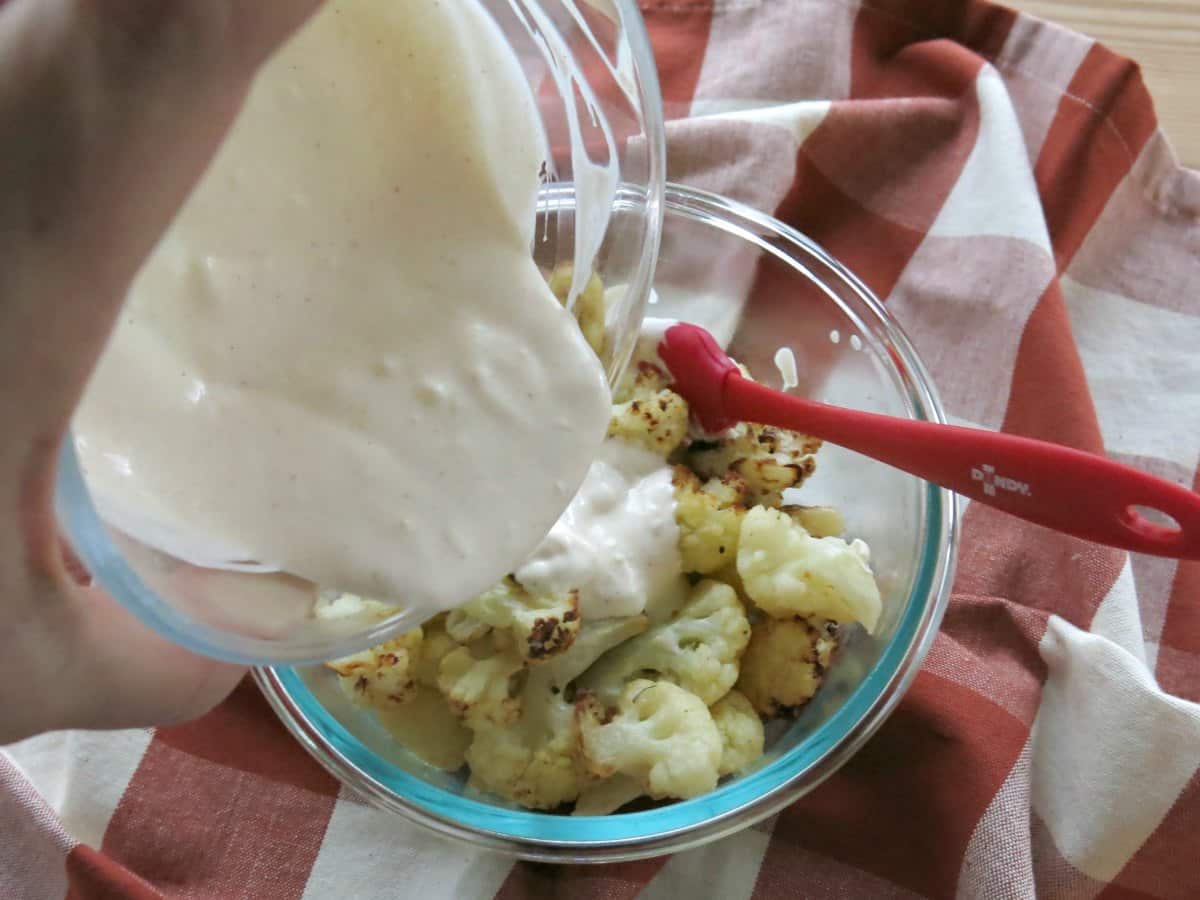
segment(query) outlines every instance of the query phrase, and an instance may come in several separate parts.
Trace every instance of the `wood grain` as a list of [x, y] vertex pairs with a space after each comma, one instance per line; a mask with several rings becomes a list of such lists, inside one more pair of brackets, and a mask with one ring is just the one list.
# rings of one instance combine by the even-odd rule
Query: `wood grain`
[[1089, 35], [1109, 47], [1141, 64], [1146, 82], [1154, 98], [1160, 124], [1184, 163], [1200, 169], [1200, 0], [1007, 0], [1011, 6]]

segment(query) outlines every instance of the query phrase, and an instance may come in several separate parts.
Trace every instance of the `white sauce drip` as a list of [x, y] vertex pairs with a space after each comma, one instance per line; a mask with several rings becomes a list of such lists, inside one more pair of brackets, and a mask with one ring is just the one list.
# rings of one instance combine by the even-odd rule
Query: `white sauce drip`
[[780, 347], [774, 357], [774, 364], [781, 375], [783, 390], [788, 391], [799, 386], [796, 358], [792, 350], [786, 347]]
[[[490, 586], [538, 545], [581, 484], [607, 424], [611, 404], [602, 369], [570, 316], [558, 305], [530, 257], [544, 138], [529, 85], [498, 27], [476, 0], [393, 3], [341, 0], [330, 3], [262, 71], [224, 148], [133, 286], [124, 315], [73, 424], [88, 482], [107, 520], [137, 539], [200, 566], [286, 570], [319, 585], [435, 612], [458, 604]], [[610, 204], [596, 200], [601, 238]]]
[[535, 593], [564, 593], [578, 589], [582, 619], [586, 620], [641, 614], [648, 603], [672, 590], [681, 572], [672, 471], [659, 456], [625, 441], [610, 439], [604, 443], [579, 492], [541, 545], [514, 574], [519, 582]]
[[[586, 287], [606, 233], [619, 180], [619, 157], [612, 129], [591, 86], [582, 73], [569, 47], [538, 0], [509, 0], [509, 5], [543, 55], [564, 108], [568, 129], [576, 204], [572, 282], [569, 289], [567, 306], [572, 309], [576, 299]], [[576, 93], [582, 97], [590, 122], [602, 132], [607, 159], [603, 162], [594, 161], [583, 139], [582, 120]], [[572, 7], [571, 12], [582, 32], [592, 44], [607, 67], [612, 68], [582, 16]], [[546, 158], [547, 169], [555, 175], [553, 159]]]

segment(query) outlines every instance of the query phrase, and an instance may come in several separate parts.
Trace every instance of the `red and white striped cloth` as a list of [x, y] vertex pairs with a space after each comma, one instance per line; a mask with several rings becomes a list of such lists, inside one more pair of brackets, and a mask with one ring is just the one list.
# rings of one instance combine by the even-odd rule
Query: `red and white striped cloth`
[[[291, 742], [249, 684], [200, 723], [155, 731], [46, 735], [0, 752], [0, 897], [372, 898], [719, 897], [1195, 898], [1200, 887], [1200, 564], [1129, 556], [1055, 535], [974, 505], [966, 511], [961, 568], [943, 630], [906, 701], [866, 748], [826, 784], [767, 824], [677, 857], [599, 868], [538, 866], [462, 849], [355, 801]], [[930, 366], [954, 419], [1100, 451], [1195, 488], [1200, 451], [1200, 174], [1176, 165], [1135, 66], [1081, 36], [984, 3], [949, 0], [643, 0], [668, 102], [671, 179], [721, 192], [778, 215], [816, 239], [863, 277], [901, 320]]]

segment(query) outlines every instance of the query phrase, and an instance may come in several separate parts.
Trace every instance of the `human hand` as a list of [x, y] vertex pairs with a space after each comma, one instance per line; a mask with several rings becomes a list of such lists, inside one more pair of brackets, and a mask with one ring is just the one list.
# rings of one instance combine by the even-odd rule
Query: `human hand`
[[53, 729], [130, 727], [186, 720], [206, 712], [232, 689], [245, 670], [191, 654], [147, 629], [97, 586], [75, 576], [63, 553], [53, 506], [58, 451], [83, 388], [105, 345], [132, 279], [199, 178], [239, 109], [257, 68], [320, 4], [315, 0], [0, 0], [0, 421], [5, 428], [0, 443], [0, 745]]

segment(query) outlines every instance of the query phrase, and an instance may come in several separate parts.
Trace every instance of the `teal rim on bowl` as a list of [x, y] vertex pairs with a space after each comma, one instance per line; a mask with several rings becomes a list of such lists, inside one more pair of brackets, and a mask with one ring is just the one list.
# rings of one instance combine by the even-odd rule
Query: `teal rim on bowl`
[[[904, 479], [913, 497], [911, 558], [903, 564], [903, 596], [891, 597], [890, 635], [852, 685], [821, 690], [809, 706], [825, 705], [820, 721], [805, 714], [768, 745], [763, 763], [706, 795], [644, 811], [600, 817], [576, 817], [534, 812], [487, 799], [462, 785], [460, 777], [431, 770], [424, 778], [378, 755], [314, 694], [300, 669], [260, 669], [254, 674], [266, 697], [287, 728], [322, 766], [368, 801], [443, 834], [480, 847], [541, 861], [612, 862], [675, 852], [720, 838], [769, 816], [811, 790], [838, 769], [881, 725], [910, 686], [933, 640], [948, 601], [958, 545], [959, 513], [951, 492], [885, 468], [879, 478]], [[670, 185], [666, 187], [663, 250], [656, 287], [677, 271], [685, 282], [695, 274], [694, 244], [714, 267], [698, 276], [719, 280], [739, 266], [736, 258], [711, 249], [749, 247], [755, 258], [751, 279], [758, 288], [771, 283], [768, 270], [774, 267], [812, 281], [815, 294], [833, 301], [841, 321], [862, 326], [855, 349], [883, 373], [895, 394], [889, 399], [914, 418], [943, 422], [945, 416], [927, 373], [906, 337], [866, 286], [812, 241], [779, 221], [740, 204], [703, 192]], [[881, 466], [833, 447], [854, 467]], [[831, 679], [840, 671], [837, 658], [829, 669]], [[670, 296], [659, 302], [671, 311]], [[860, 483], [872, 485], [870, 472]], [[818, 473], [827, 451], [818, 458]]]

